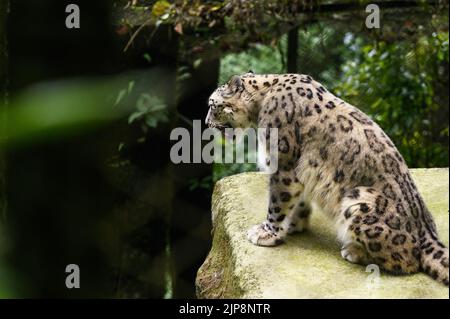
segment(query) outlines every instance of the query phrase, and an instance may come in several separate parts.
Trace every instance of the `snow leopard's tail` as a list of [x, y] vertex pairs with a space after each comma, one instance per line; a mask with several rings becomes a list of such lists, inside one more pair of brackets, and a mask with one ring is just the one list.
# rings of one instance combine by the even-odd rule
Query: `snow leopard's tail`
[[441, 242], [435, 239], [429, 238], [420, 246], [421, 250], [421, 263], [423, 271], [432, 277], [432, 278], [441, 282], [447, 286], [449, 286], [449, 252], [448, 248], [444, 246]]

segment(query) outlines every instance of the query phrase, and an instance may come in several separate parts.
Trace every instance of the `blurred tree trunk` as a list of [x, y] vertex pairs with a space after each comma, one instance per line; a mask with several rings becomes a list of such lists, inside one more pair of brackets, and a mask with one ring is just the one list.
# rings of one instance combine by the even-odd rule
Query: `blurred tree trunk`
[[6, 218], [6, 211], [7, 205], [5, 193], [6, 182], [5, 177], [6, 164], [4, 151], [3, 150], [3, 144], [6, 132], [6, 115], [7, 93], [8, 74], [7, 73], [8, 58], [7, 51], [6, 23], [9, 7], [9, 0], [0, 1], [0, 223]]
[[[179, 42], [177, 34], [169, 26], [161, 26], [156, 30], [149, 27], [143, 28], [128, 49], [119, 59], [118, 65], [125, 66], [125, 70], [134, 69], [148, 70], [157, 69], [163, 70], [162, 76], [155, 82], [143, 81], [144, 87], [142, 93], [151, 95], [160, 92], [166, 92], [162, 98], [169, 106], [169, 123], [161, 124], [144, 134], [140, 125], [134, 123], [130, 125], [125, 121], [112, 132], [116, 147], [121, 142], [125, 142], [124, 150], [119, 153], [118, 162], [127, 162], [108, 171], [121, 193], [115, 200], [117, 204], [114, 209], [116, 232], [114, 236], [116, 257], [113, 265], [117, 271], [115, 275], [115, 297], [126, 298], [171, 298], [173, 294], [173, 278], [171, 260], [171, 246], [169, 230], [172, 221], [175, 192], [176, 188], [174, 166], [170, 160], [170, 132], [176, 125], [176, 97], [175, 92]], [[125, 47], [130, 37], [125, 35], [121, 40], [121, 48]], [[142, 57], [146, 55], [151, 56], [151, 63]], [[139, 87], [140, 79], [134, 79]], [[134, 25], [136, 29], [142, 25]]]
[[[210, 208], [211, 196], [210, 190], [200, 187], [192, 189], [193, 180], [199, 181], [212, 175], [212, 165], [203, 162], [177, 165], [175, 169], [176, 183], [176, 195], [174, 199], [174, 212], [171, 225], [171, 238], [173, 245], [174, 270], [176, 274], [176, 280], [174, 284], [174, 298], [191, 298], [195, 296], [195, 279], [198, 269], [209, 251], [211, 242], [210, 233], [212, 227], [211, 222]], [[208, 110], [208, 99], [211, 93], [217, 88], [219, 76], [220, 60], [212, 54], [206, 52], [188, 61], [180, 61], [180, 63], [189, 68], [190, 78], [178, 83], [179, 91], [178, 104], [177, 102], [178, 112], [188, 121], [199, 120], [203, 130], [205, 118]], [[179, 120], [178, 126], [185, 128], [192, 132], [192, 127], [183, 120]], [[184, 40], [182, 44], [184, 48], [189, 48], [193, 45], [188, 40]], [[192, 67], [192, 60], [201, 61], [199, 65]], [[207, 140], [201, 143], [206, 144]]]
[[294, 27], [296, 28], [291, 29], [288, 34], [288, 39], [287, 60], [287, 72], [290, 73], [297, 73], [298, 71], [297, 58], [298, 60], [298, 27]]
[[[109, 261], [101, 241], [102, 227], [112, 211], [114, 192], [104, 172], [104, 145], [99, 137], [109, 131], [101, 127], [99, 130], [70, 137], [63, 140], [43, 141], [26, 147], [8, 146], [6, 157], [8, 162], [7, 172], [8, 232], [11, 245], [7, 259], [22, 285], [16, 287], [18, 296], [39, 298], [46, 297], [68, 298], [73, 297], [107, 297], [112, 295]], [[114, 38], [109, 24], [110, 0], [77, 1], [81, 11], [81, 29], [68, 29], [65, 25], [67, 1], [55, 0], [35, 1], [11, 1], [8, 22], [9, 71], [9, 89], [11, 100], [25, 88], [42, 82], [112, 73], [109, 63], [115, 53]], [[77, 264], [80, 268], [81, 287], [77, 289], [68, 289], [65, 284], [67, 264]]]

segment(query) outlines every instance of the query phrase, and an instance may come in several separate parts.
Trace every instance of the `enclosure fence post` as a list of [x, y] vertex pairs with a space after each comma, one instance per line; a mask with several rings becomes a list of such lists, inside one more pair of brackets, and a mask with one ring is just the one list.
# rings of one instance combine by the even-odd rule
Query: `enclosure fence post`
[[288, 34], [288, 39], [287, 60], [287, 72], [290, 73], [297, 73], [298, 71], [297, 59], [298, 47], [298, 27], [294, 27], [296, 28], [291, 29]]

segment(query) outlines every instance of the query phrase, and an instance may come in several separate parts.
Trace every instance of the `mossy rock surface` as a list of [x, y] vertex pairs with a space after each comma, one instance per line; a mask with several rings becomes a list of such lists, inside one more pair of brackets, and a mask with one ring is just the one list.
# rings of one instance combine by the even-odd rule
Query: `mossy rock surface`
[[[341, 258], [340, 249], [333, 227], [324, 214], [314, 211], [312, 215], [310, 228], [307, 232], [289, 237], [285, 244], [275, 247], [257, 247], [247, 241], [246, 232], [249, 227], [262, 221], [266, 214], [268, 184], [266, 175], [259, 173], [245, 173], [222, 179], [216, 184], [212, 199], [213, 241], [212, 248], [204, 263], [199, 269], [196, 282], [197, 294], [198, 298], [449, 298], [449, 289], [422, 273], [405, 276], [396, 276], [381, 272], [377, 280], [372, 280], [377, 275], [369, 268], [349, 263]], [[447, 246], [449, 239], [449, 169], [411, 169], [413, 177], [435, 219], [441, 239]]]

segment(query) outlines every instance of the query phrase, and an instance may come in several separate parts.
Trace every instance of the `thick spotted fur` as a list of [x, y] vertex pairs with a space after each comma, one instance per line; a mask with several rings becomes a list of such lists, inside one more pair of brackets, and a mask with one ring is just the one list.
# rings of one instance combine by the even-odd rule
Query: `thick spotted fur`
[[[249, 229], [248, 238], [255, 245], [270, 246], [279, 245], [288, 234], [306, 229], [313, 202], [333, 220], [337, 226], [338, 237], [342, 243], [341, 255], [350, 262], [366, 264], [373, 263], [394, 274], [407, 274], [423, 271], [448, 286], [449, 274], [449, 261], [448, 248], [439, 240], [435, 224], [414, 182], [402, 157], [390, 139], [377, 124], [361, 111], [337, 97], [309, 76], [300, 74], [262, 75], [248, 73], [240, 76], [233, 76], [228, 83], [218, 88], [209, 99], [210, 109], [206, 121], [210, 127], [246, 127], [278, 128], [278, 170], [270, 175], [267, 220]], [[267, 165], [270, 161], [268, 156], [260, 162]]]

